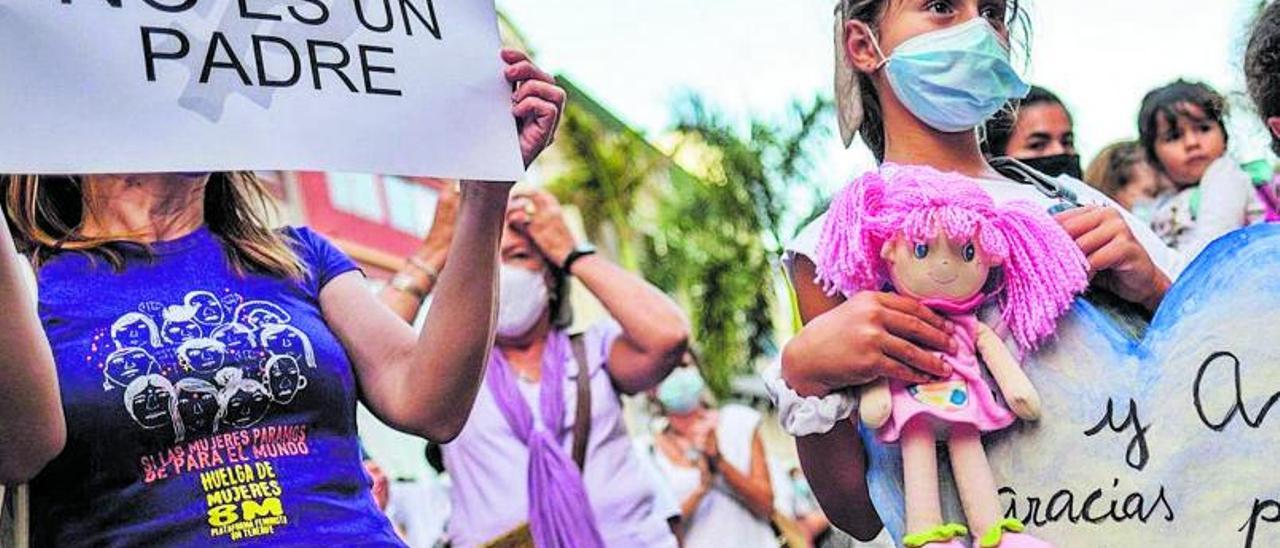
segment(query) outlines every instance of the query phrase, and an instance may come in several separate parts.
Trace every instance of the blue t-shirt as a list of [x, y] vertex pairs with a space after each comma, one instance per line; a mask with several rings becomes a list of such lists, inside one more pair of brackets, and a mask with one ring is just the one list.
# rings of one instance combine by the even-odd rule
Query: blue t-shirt
[[257, 274], [236, 275], [219, 238], [205, 227], [183, 238], [154, 245], [151, 258], [133, 252], [122, 272], [80, 253], [63, 253], [38, 272], [40, 315], [55, 355], [68, 430], [66, 449], [32, 482], [33, 529], [38, 545], [81, 546], [295, 545], [322, 542], [340, 545], [401, 545], [387, 519], [374, 504], [360, 459], [356, 427], [357, 385], [348, 355], [321, 316], [319, 290], [333, 278], [358, 267], [324, 238], [305, 228], [282, 231], [309, 272], [301, 281]]

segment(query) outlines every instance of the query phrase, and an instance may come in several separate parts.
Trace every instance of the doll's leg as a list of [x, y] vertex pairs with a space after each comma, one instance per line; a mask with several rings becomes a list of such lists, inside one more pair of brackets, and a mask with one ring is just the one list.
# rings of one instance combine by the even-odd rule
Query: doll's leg
[[961, 526], [944, 524], [940, 503], [937, 457], [936, 438], [930, 419], [921, 417], [907, 422], [902, 432], [900, 442], [903, 459], [907, 535], [904, 539], [904, 545], [910, 548], [928, 545], [943, 546], [964, 546], [955, 538], [967, 535], [967, 531]]
[[912, 532], [929, 530], [943, 524], [939, 491], [936, 445], [937, 441], [928, 419], [918, 418], [906, 424], [902, 433], [901, 442], [904, 474], [907, 530]]
[[983, 533], [999, 521], [999, 506], [994, 479], [981, 442], [980, 434], [974, 427], [966, 425], [954, 425], [950, 431], [949, 446], [952, 468], [969, 526], [976, 532]]
[[981, 433], [970, 425], [954, 425], [950, 431], [949, 446], [953, 474], [969, 526], [976, 538], [974, 546], [988, 548], [998, 546], [1005, 548], [1032, 547], [1049, 547], [1049, 544], [1021, 533], [1025, 527], [1017, 519], [1001, 519], [998, 497], [994, 479], [981, 439]]

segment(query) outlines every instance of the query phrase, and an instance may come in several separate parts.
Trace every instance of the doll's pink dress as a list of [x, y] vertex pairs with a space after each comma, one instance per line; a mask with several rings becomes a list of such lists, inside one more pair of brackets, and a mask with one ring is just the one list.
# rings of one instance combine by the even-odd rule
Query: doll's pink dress
[[1001, 430], [1013, 423], [1015, 417], [1007, 407], [999, 402], [983, 375], [982, 368], [975, 353], [978, 320], [972, 312], [973, 306], [965, 313], [946, 316], [958, 326], [953, 337], [958, 349], [955, 355], [938, 353], [952, 368], [952, 375], [934, 383], [912, 384], [895, 379], [890, 382], [892, 408], [889, 420], [878, 432], [879, 441], [893, 444], [898, 441], [905, 426], [914, 419], [932, 420], [940, 433], [945, 434], [947, 425], [970, 424], [982, 432]]

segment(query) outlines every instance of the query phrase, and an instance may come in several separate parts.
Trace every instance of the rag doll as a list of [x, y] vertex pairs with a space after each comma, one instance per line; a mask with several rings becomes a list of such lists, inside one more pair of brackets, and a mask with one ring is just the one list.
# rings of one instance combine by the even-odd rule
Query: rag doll
[[[1044, 209], [1026, 201], [997, 205], [981, 187], [965, 176], [924, 167], [887, 165], [852, 182], [832, 203], [818, 248], [818, 279], [828, 291], [850, 295], [862, 291], [890, 291], [914, 298], [952, 322], [955, 352], [940, 354], [952, 373], [934, 382], [915, 384], [885, 378], [862, 388], [858, 414], [883, 443], [899, 443], [903, 459], [908, 547], [961, 547], [972, 530], [974, 546], [1011, 548], [1049, 546], [1024, 532], [1023, 524], [1013, 519], [1002, 519], [995, 486], [981, 438], [983, 434], [1009, 427], [1016, 419], [1037, 420], [1041, 412], [1038, 394], [1003, 338], [976, 316], [988, 302], [998, 308], [998, 326], [1009, 333], [1020, 355], [1033, 350], [1055, 331], [1056, 323], [1087, 284], [1088, 263], [1078, 247]], [[939, 495], [937, 445], [946, 444], [968, 526], [943, 522]]]

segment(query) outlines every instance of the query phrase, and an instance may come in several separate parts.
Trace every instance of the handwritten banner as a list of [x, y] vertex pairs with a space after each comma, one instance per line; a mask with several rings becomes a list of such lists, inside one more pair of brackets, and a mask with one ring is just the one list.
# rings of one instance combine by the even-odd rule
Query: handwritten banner
[[[1280, 479], [1275, 456], [1280, 446], [1280, 415], [1269, 415], [1280, 394], [1280, 226], [1270, 225], [1241, 230], [1217, 241], [1187, 270], [1167, 295], [1143, 340], [1135, 342], [1115, 319], [1095, 306], [1080, 305], [1061, 326], [1059, 339], [1023, 365], [1043, 397], [1044, 418], [1036, 423], [1025, 423], [985, 439], [1006, 515], [1024, 520], [1033, 534], [1062, 546], [1264, 547], [1280, 545]], [[901, 461], [894, 449], [877, 449], [869, 479], [877, 508], [893, 533], [902, 535]], [[946, 464], [943, 490], [948, 519], [963, 523], [963, 514]]]
[[0, 3], [0, 79], [6, 86], [0, 97], [0, 173], [75, 173], [297, 169], [436, 176], [485, 180], [516, 180], [523, 172], [510, 109], [510, 89], [503, 76], [493, 1], [440, 2], [433, 0], [23, 0]]

